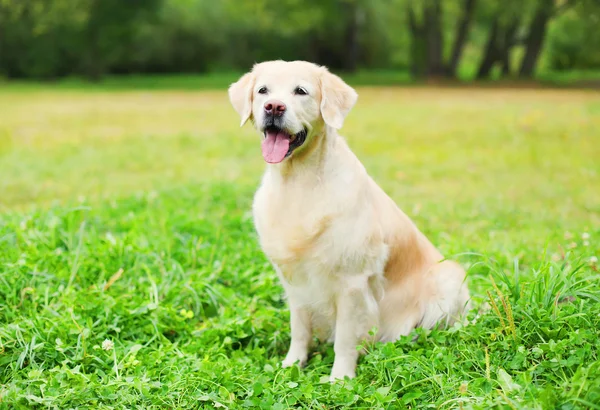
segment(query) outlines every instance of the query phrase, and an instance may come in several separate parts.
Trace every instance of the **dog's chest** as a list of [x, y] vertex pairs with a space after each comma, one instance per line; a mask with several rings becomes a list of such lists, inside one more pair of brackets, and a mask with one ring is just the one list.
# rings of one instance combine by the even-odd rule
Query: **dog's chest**
[[298, 270], [302, 264], [302, 271], [310, 271], [314, 269], [322, 269], [329, 265], [339, 251], [335, 249], [335, 241], [331, 238], [334, 236], [332, 223], [332, 217], [325, 215], [313, 215], [303, 217], [293, 212], [288, 212], [283, 219], [268, 211], [261, 217], [256, 217], [256, 224], [260, 239], [261, 246], [268, 257], [284, 271], [285, 277], [289, 270]]
[[259, 235], [261, 246], [268, 257], [276, 264], [283, 265], [306, 258], [309, 253], [314, 257], [321, 239], [329, 233], [333, 222], [331, 206], [326, 197], [320, 196], [315, 191], [284, 188], [275, 189], [272, 187], [263, 185], [257, 192], [254, 199], [253, 210], [255, 226]]
[[327, 190], [316, 190], [303, 189], [301, 195], [277, 190], [262, 186], [256, 194], [253, 207], [254, 221], [260, 240], [261, 247], [267, 256], [281, 271], [282, 276], [292, 283], [299, 285], [309, 281], [312, 274], [320, 277], [335, 276], [339, 274], [358, 274], [366, 271], [377, 272], [383, 270], [380, 266], [385, 253], [377, 233], [372, 228], [373, 222], [368, 208], [356, 200], [349, 200]]
[[255, 221], [262, 249], [273, 264], [284, 287], [289, 300], [293, 305], [305, 307], [310, 313], [314, 331], [319, 339], [324, 340], [331, 336], [335, 322], [335, 302], [338, 278], [334, 267], [337, 253], [332, 236], [331, 218], [325, 215], [309, 215], [301, 212], [293, 206], [288, 206], [286, 216], [283, 220], [278, 217], [276, 207], [266, 207], [255, 212]]

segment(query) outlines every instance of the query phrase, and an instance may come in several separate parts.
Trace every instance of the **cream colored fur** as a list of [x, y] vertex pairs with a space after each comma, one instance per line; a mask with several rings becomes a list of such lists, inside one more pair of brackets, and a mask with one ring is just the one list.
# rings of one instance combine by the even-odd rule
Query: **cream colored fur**
[[[253, 204], [254, 219], [262, 248], [279, 276], [289, 301], [291, 325], [291, 344], [282, 366], [306, 363], [313, 335], [320, 339], [333, 341], [335, 356], [331, 379], [354, 377], [358, 355], [357, 348], [373, 328], [377, 329], [375, 341], [394, 341], [419, 326], [430, 328], [439, 324], [448, 325], [462, 315], [469, 299], [464, 270], [456, 263], [444, 259], [441, 254], [373, 180], [337, 131], [358, 98], [355, 91], [325, 68], [306, 62], [272, 61], [258, 64], [229, 89], [230, 100], [244, 123], [250, 118], [260, 133], [264, 112], [263, 105], [267, 99], [275, 98], [285, 103], [287, 109], [284, 117], [286, 129], [295, 133], [306, 127], [309, 132], [305, 143], [280, 164], [268, 165]], [[309, 95], [294, 95], [293, 90], [298, 86], [304, 87]], [[269, 89], [267, 96], [257, 92], [263, 85]]]

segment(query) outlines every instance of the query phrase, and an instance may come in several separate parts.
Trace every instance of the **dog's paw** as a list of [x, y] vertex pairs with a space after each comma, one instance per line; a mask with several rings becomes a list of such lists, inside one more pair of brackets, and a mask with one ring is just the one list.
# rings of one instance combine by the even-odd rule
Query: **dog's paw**
[[352, 379], [356, 377], [355, 373], [354, 372], [350, 372], [346, 374], [335, 374], [332, 372], [329, 379], [330, 382], [333, 383], [345, 380], [346, 376], [347, 377], [350, 379]]
[[307, 355], [303, 354], [295, 355], [289, 353], [286, 357], [282, 362], [282, 368], [286, 368], [291, 367], [295, 364], [296, 364], [301, 368], [305, 366], [307, 362]]
[[345, 377], [352, 379], [356, 377], [356, 373], [355, 371], [356, 365], [352, 363], [341, 363], [335, 362], [330, 376], [330, 382], [334, 382], [340, 380], [344, 380]]

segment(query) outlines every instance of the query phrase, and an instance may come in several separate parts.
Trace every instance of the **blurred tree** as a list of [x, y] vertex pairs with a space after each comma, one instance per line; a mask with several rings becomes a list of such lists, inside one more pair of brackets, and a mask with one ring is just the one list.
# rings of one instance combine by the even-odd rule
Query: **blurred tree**
[[212, 70], [246, 70], [255, 62], [271, 59], [304, 59], [329, 66], [332, 70], [351, 71], [366, 68], [410, 70], [415, 78], [438, 77], [455, 78], [467, 71], [480, 78], [515, 75], [526, 77], [534, 75], [539, 60], [561, 69], [600, 67], [599, 0], [396, 0], [105, 0], [0, 0], [0, 75], [12, 78], [37, 78], [50, 79], [70, 75], [82, 75], [95, 80], [108, 73], [149, 73], [200, 72]]
[[411, 39], [410, 57], [411, 61], [411, 72], [414, 77], [447, 77], [456, 78], [457, 70], [468, 36], [473, 17], [476, 4], [476, 0], [460, 0], [459, 12], [455, 22], [456, 31], [449, 59], [446, 63], [444, 56], [444, 40], [446, 32], [443, 23], [447, 10], [443, 8], [441, 0], [423, 0], [419, 2], [413, 0], [409, 0], [406, 5]]
[[[144, 72], [157, 73], [180, 72], [204, 72], [223, 62], [221, 57], [237, 47], [227, 43], [226, 36], [230, 36], [231, 30], [222, 2], [215, 2], [192, 0], [170, 0], [164, 2], [159, 9], [151, 13], [145, 12], [135, 25], [131, 40], [131, 46], [126, 54], [121, 57], [110, 71], [119, 73]], [[232, 65], [229, 61], [225, 65]]]
[[134, 35], [134, 29], [139, 17], [146, 13], [156, 11], [162, 0], [89, 0], [89, 13], [83, 33], [83, 38], [85, 42], [83, 62], [83, 72], [90, 80], [97, 80], [128, 50]]
[[42, 0], [0, 0], [0, 71], [11, 77], [29, 77], [49, 79], [69, 74], [76, 63], [79, 46], [79, 38], [78, 33], [86, 14], [80, 3], [67, 0], [46, 1]]
[[[547, 30], [547, 26], [550, 19], [556, 13], [555, 4], [555, 0], [538, 0], [534, 15], [529, 26], [527, 36], [525, 40], [525, 53], [518, 76], [529, 78], [533, 76], [534, 70], [540, 54], [541, 49], [545, 40]], [[573, 4], [573, 1], [568, 2]]]
[[476, 0], [464, 0], [462, 13], [459, 21], [457, 24], [457, 30], [452, 49], [450, 60], [447, 68], [447, 72], [450, 77], [456, 77], [457, 73], [457, 69], [465, 46], [467, 41], [468, 34], [474, 15]]
[[570, 9], [549, 28], [548, 37], [549, 35], [548, 54], [551, 67], [561, 70], [583, 69], [591, 67], [600, 67], [600, 3], [596, 0], [588, 0], [580, 2]]
[[144, 12], [151, 12], [159, 6], [161, 0], [129, 0], [125, 2], [117, 0], [0, 0], [0, 69], [9, 77], [53, 78], [70, 74], [81, 73], [92, 79], [97, 79], [126, 54], [137, 19]]
[[585, 0], [527, 0], [521, 1], [509, 0], [504, 3], [494, 5], [487, 10], [491, 12], [491, 19], [486, 19], [490, 27], [484, 53], [477, 74], [478, 79], [490, 77], [494, 66], [500, 65], [502, 76], [512, 76], [511, 50], [517, 46], [523, 47], [524, 51], [521, 61], [518, 76], [522, 78], [532, 78], [543, 47], [551, 20], [559, 18], [563, 13]]
[[501, 74], [505, 76], [511, 75], [511, 62], [510, 60], [512, 47], [516, 45], [521, 22], [525, 19], [531, 6], [532, 1], [512, 0], [508, 0], [504, 3], [490, 3], [484, 4], [481, 11], [480, 18], [486, 27], [490, 27], [483, 51], [476, 77], [480, 79], [488, 78], [491, 74], [494, 67], [499, 63], [501, 67]]

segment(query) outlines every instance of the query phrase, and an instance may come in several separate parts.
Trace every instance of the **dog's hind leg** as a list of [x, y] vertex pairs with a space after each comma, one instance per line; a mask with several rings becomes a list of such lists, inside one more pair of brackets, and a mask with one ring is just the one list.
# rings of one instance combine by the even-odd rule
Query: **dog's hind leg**
[[438, 264], [428, 272], [429, 278], [433, 292], [430, 298], [425, 304], [423, 317], [418, 326], [428, 329], [438, 326], [443, 327], [451, 326], [455, 322], [462, 319], [462, 318], [470, 306], [470, 298], [468, 289], [465, 280], [465, 272], [463, 268], [455, 262], [447, 260]]

